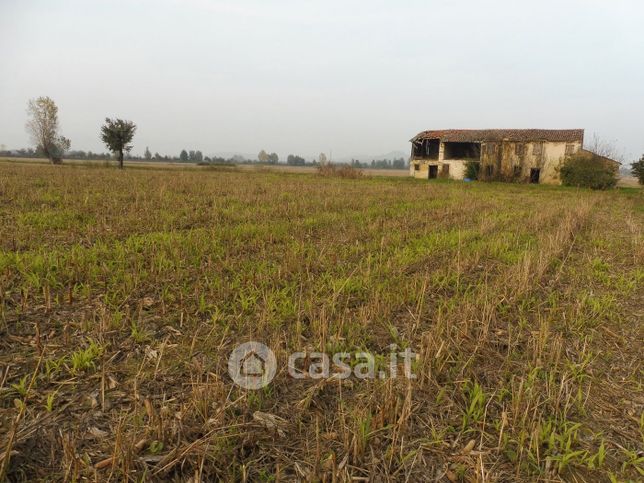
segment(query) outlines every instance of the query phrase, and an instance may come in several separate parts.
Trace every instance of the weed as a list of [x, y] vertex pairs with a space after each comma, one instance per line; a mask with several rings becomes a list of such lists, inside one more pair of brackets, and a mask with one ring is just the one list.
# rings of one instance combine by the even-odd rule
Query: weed
[[487, 399], [482, 387], [476, 382], [472, 383], [468, 381], [468, 382], [464, 384], [462, 389], [465, 402], [465, 410], [462, 419], [461, 429], [464, 430], [481, 421], [484, 414]]
[[45, 408], [48, 412], [52, 412], [53, 411], [56, 394], [57, 393], [53, 392], [48, 394], [46, 399]]
[[103, 347], [91, 339], [87, 348], [77, 350], [70, 355], [69, 362], [71, 364], [70, 371], [72, 375], [77, 375], [89, 369], [95, 369], [97, 360], [103, 352]]
[[26, 375], [21, 378], [20, 379], [18, 383], [15, 383], [11, 385], [12, 389], [21, 397], [24, 398], [27, 396], [28, 390], [29, 375]]

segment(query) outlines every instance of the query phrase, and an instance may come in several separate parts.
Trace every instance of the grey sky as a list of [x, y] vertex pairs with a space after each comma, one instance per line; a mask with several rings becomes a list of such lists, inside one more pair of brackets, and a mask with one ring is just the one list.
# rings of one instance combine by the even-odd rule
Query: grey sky
[[200, 149], [206, 154], [225, 151], [256, 153], [262, 148], [285, 156], [289, 153], [311, 156], [332, 149], [334, 157], [408, 150], [408, 139], [421, 130], [447, 128], [586, 128], [587, 139], [592, 132], [617, 143], [629, 161], [644, 152], [644, 3], [638, 0], [478, 1], [431, 1], [159, 0], [76, 0], [64, 1], [0, 0], [0, 143], [13, 148], [28, 146], [25, 108], [29, 98], [47, 94], [58, 103], [63, 134], [71, 139], [73, 149], [104, 151], [97, 134], [105, 116], [120, 116], [138, 123], [134, 152], [140, 154], [147, 145], [154, 152], [176, 154], [182, 149]]

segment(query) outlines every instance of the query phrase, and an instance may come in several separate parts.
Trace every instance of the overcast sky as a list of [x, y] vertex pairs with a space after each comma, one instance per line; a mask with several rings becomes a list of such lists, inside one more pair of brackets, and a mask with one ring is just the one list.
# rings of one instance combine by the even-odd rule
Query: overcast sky
[[253, 0], [0, 0], [0, 143], [10, 148], [26, 147], [29, 141], [24, 128], [28, 98], [50, 95], [58, 105], [62, 133], [71, 139], [73, 149], [104, 151], [99, 139], [99, 128], [106, 115], [134, 120], [138, 126], [133, 153], [142, 153], [146, 146], [163, 154], [177, 154], [183, 148], [214, 152], [256, 153], [261, 149], [277, 152], [283, 160], [288, 153], [310, 156], [333, 150], [333, 158], [355, 155], [375, 155], [409, 148], [408, 140], [420, 130], [448, 128], [585, 128], [587, 140], [593, 132], [608, 140], [616, 140], [629, 161], [644, 152], [644, 3], [639, 0], [567, 0], [528, 2], [513, 1]]

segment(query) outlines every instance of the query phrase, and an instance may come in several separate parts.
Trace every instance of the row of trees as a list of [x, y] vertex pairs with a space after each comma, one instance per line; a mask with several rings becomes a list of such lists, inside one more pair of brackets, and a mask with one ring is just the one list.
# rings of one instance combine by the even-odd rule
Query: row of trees
[[[108, 152], [100, 153], [95, 153], [91, 151], [75, 150], [69, 150], [64, 153], [64, 157], [68, 159], [91, 160], [108, 160], [112, 158], [112, 154]], [[13, 150], [8, 150], [3, 147], [0, 150], [0, 156], [30, 158], [48, 158], [40, 149], [28, 148], [24, 148]]]
[[[360, 161], [356, 159], [352, 159], [349, 165], [355, 168], [393, 169], [404, 169], [408, 166], [404, 158], [396, 158], [392, 160], [387, 159], [379, 160], [373, 160], [369, 163]], [[322, 166], [330, 162], [325, 153], [320, 153], [317, 159], [314, 159], [308, 162], [302, 156], [291, 154], [287, 155], [286, 164], [293, 166], [303, 166], [307, 165], [314, 166]], [[268, 154], [265, 150], [261, 150], [257, 158], [260, 163], [274, 164], [278, 163], [279, 159], [276, 153]]]
[[263, 149], [259, 152], [258, 157], [258, 161], [261, 163], [272, 164], [276, 164], [279, 162], [279, 158], [277, 154], [274, 152], [269, 154], [264, 150]]
[[[297, 155], [289, 154], [287, 157], [287, 165], [294, 166], [305, 166], [306, 164], [306, 160], [302, 157]], [[315, 160], [310, 164], [316, 164]], [[326, 160], [324, 163], [317, 163], [320, 164], [325, 164]]]
[[[279, 161], [279, 156], [275, 152], [269, 153], [262, 149], [259, 153], [257, 157], [258, 162], [268, 164], [277, 164]], [[297, 155], [289, 154], [286, 161], [287, 165], [296, 166], [303, 166], [307, 163], [303, 157]], [[320, 156], [324, 156], [324, 160], [327, 161], [325, 156], [322, 152]], [[314, 164], [317, 162], [314, 161], [310, 164]]]
[[395, 158], [392, 160], [387, 159], [377, 160], [373, 160], [369, 163], [365, 162], [363, 163], [356, 159], [351, 161], [351, 166], [355, 168], [361, 168], [384, 169], [407, 169], [407, 163], [404, 158]]
[[185, 162], [201, 162], [204, 160], [203, 153], [198, 150], [194, 150], [186, 151], [185, 149], [181, 151], [179, 157], [180, 161]]

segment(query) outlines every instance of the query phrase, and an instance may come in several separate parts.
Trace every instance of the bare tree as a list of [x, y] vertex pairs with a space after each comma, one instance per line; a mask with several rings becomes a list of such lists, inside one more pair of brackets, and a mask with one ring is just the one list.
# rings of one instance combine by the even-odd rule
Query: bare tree
[[266, 151], [262, 149], [259, 153], [258, 156], [258, 161], [264, 163], [268, 162], [269, 160], [269, 156], [267, 152], [266, 154]]
[[58, 164], [62, 163], [62, 158], [65, 151], [69, 150], [71, 144], [69, 140], [59, 134], [58, 115], [58, 108], [52, 99], [48, 97], [37, 97], [39, 98], [29, 100], [27, 111], [29, 118], [26, 124], [26, 129], [35, 145], [37, 150], [49, 158], [50, 162], [54, 164]]
[[325, 153], [320, 153], [318, 159], [319, 164], [322, 165], [326, 165], [328, 160], [327, 161], [327, 157]]
[[589, 142], [585, 149], [594, 153], [600, 156], [615, 160], [623, 163], [624, 154], [617, 149], [617, 141], [613, 140], [607, 140], [602, 138], [595, 133], [594, 132]]

